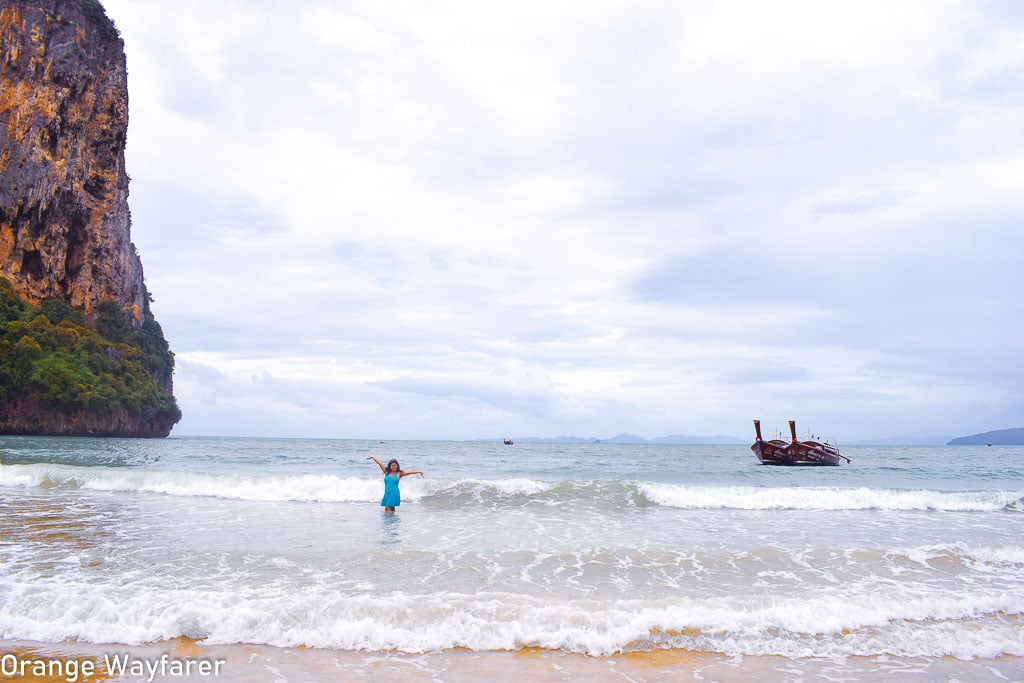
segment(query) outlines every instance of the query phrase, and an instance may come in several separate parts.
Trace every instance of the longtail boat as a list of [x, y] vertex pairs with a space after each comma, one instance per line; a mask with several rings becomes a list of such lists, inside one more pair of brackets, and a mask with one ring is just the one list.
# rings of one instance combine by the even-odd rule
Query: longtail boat
[[834, 444], [811, 440], [799, 441], [796, 435], [795, 420], [788, 420], [792, 440], [788, 443], [780, 439], [763, 440], [759, 420], [754, 420], [755, 433], [756, 437], [751, 449], [763, 465], [792, 465], [803, 466], [838, 465], [843, 461], [850, 462], [849, 458], [841, 455]]

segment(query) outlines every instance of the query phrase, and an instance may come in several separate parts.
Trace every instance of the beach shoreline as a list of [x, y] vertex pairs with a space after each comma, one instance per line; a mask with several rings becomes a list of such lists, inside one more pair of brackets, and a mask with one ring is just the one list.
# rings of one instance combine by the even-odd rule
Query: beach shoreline
[[[1020, 450], [969, 452], [965, 448], [855, 449], [857, 468], [795, 471], [753, 465], [747, 448], [591, 446], [577, 448], [572, 473], [548, 469], [562, 448], [541, 445], [496, 455], [489, 444], [418, 443], [401, 447], [433, 474], [409, 482], [399, 515], [380, 514], [380, 479], [367, 476], [365, 455], [375, 444], [338, 441], [281, 441], [186, 439], [130, 445], [115, 441], [19, 439], [7, 447], [16, 461], [0, 473], [0, 661], [3, 680], [43, 681], [181, 681], [283, 682], [348, 680], [433, 681], [525, 680], [884, 681], [1024, 681], [1024, 589], [1019, 528], [1024, 481]], [[482, 480], [472, 468], [487, 457], [495, 463]]]
[[[0, 640], [0, 657], [7, 668], [2, 680], [30, 683], [89, 683], [133, 681], [229, 681], [233, 683], [279, 683], [283, 681], [333, 680], [443, 681], [447, 683], [465, 683], [482, 680], [515, 680], [541, 683], [573, 680], [654, 682], [669, 676], [674, 680], [709, 680], [727, 683], [752, 680], [780, 682], [798, 678], [823, 680], [839, 676], [842, 680], [869, 683], [891, 679], [894, 674], [914, 675], [923, 680], [1007, 681], [1024, 679], [1024, 657], [1004, 656], [993, 659], [920, 658], [887, 656], [826, 658], [789, 658], [778, 656], [737, 656], [680, 649], [621, 653], [607, 657], [536, 648], [524, 648], [512, 651], [472, 651], [462, 649], [423, 653], [388, 651], [354, 651], [299, 647], [287, 648], [252, 644], [208, 645], [185, 637], [145, 645], [99, 644], [78, 642], [46, 643], [18, 640]], [[111, 661], [129, 665], [120, 672], [111, 672], [104, 665]], [[84, 662], [94, 662], [95, 673], [82, 675]], [[11, 661], [18, 661], [23, 671], [11, 676]], [[42, 675], [39, 670], [43, 662], [50, 663], [50, 671]]]

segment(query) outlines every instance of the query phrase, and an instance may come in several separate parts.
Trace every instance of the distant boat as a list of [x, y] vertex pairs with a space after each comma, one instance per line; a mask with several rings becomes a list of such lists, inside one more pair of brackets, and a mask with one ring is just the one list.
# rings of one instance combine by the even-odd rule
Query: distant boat
[[806, 466], [838, 465], [843, 461], [850, 462], [849, 458], [841, 455], [835, 445], [831, 443], [811, 440], [799, 441], [796, 436], [795, 420], [789, 420], [791, 440], [788, 444], [779, 438], [766, 441], [762, 438], [759, 420], [754, 420], [755, 433], [756, 437], [751, 449], [763, 465]]
[[512, 439], [509, 439], [507, 438], [503, 440], [504, 445], [513, 445], [514, 443]]

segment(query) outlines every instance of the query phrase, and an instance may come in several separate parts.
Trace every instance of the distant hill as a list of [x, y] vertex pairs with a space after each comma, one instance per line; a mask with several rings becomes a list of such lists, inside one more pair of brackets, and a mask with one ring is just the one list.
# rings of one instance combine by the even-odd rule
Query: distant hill
[[949, 441], [947, 445], [1024, 445], [1024, 427], [1015, 428], [991, 431], [962, 437], [955, 438]]
[[746, 444], [751, 440], [744, 440], [736, 437], [724, 435], [704, 436], [676, 435], [663, 436], [651, 440], [650, 443], [665, 444], [714, 445], [741, 445]]
[[930, 436], [926, 437], [904, 436], [897, 436], [881, 438], [860, 439], [848, 442], [851, 445], [884, 446], [928, 446], [945, 445], [949, 441], [951, 437], [947, 435], [945, 436]]
[[591, 437], [587, 438], [571, 436], [560, 436], [556, 437], [517, 437], [513, 440], [518, 443], [598, 443], [601, 441], [595, 437]]
[[615, 444], [639, 444], [648, 443], [647, 439], [637, 435], [631, 434], [620, 434], [610, 438], [602, 439], [602, 443]]
[[513, 440], [520, 443], [594, 443], [617, 444], [657, 444], [680, 445], [725, 445], [744, 444], [748, 442], [737, 438], [723, 435], [701, 436], [673, 435], [660, 437], [649, 440], [635, 434], [620, 434], [611, 438], [601, 439], [594, 437], [587, 438], [571, 436], [563, 436], [546, 438], [530, 437], [520, 437]]

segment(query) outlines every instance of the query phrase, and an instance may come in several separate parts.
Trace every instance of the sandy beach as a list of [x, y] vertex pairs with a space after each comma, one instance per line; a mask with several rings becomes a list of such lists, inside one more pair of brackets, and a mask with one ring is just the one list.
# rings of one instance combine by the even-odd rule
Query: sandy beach
[[[897, 675], [905, 680], [938, 681], [969, 680], [973, 682], [1024, 680], [1024, 658], [1014, 657], [968, 661], [949, 658], [852, 657], [837, 659], [794, 659], [766, 656], [727, 657], [721, 654], [680, 650], [624, 653], [616, 656], [598, 657], [532, 648], [506, 652], [476, 652], [461, 650], [428, 653], [360, 652], [244, 645], [206, 646], [186, 638], [138, 646], [73, 643], [48, 644], [0, 640], [0, 657], [6, 658], [4, 680], [43, 683], [118, 681], [222, 681], [254, 683], [349, 680], [466, 683], [483, 680], [547, 682], [584, 680], [595, 681], [632, 681], [691, 680], [733, 682], [754, 680], [779, 683], [797, 679], [815, 681], [844, 680], [864, 683], [890, 680]], [[223, 662], [218, 674], [202, 675], [195, 670], [189, 675], [180, 675], [168, 670], [152, 675], [148, 667], [143, 675], [114, 674], [103, 667], [111, 656], [160, 669], [160, 661], [186, 663], [190, 661]], [[67, 676], [33, 674], [32, 663], [54, 661], [53, 669], [75, 670], [62, 663], [73, 662], [94, 662], [97, 673], [72, 679]], [[25, 665], [25, 675], [8, 676], [12, 657]]]

